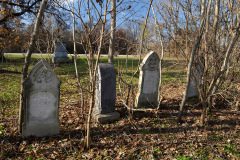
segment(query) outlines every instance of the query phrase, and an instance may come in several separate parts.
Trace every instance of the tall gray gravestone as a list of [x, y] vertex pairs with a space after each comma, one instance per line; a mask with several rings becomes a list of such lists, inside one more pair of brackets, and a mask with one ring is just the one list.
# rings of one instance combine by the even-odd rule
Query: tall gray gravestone
[[138, 91], [135, 102], [135, 107], [139, 108], [143, 107], [144, 108], [148, 108], [148, 107], [152, 108], [156, 108], [158, 105], [158, 100], [159, 94], [158, 96], [158, 91], [160, 76], [160, 71], [159, 64], [160, 60], [159, 57], [156, 52], [151, 51], [151, 52], [147, 54], [143, 60], [143, 61], [140, 66], [140, 71], [139, 80]]
[[94, 112], [93, 112], [95, 120], [101, 123], [104, 123], [112, 121], [119, 119], [120, 115], [117, 111], [115, 111], [116, 90], [116, 72], [113, 64], [111, 63], [100, 63], [98, 64], [97, 77], [96, 84], [95, 97], [95, 101]]
[[[187, 98], [198, 96], [199, 94], [198, 90], [197, 85], [198, 84], [200, 84], [202, 79], [203, 71], [204, 73], [203, 69], [202, 64], [200, 64], [199, 60], [193, 67], [192, 73], [193, 73], [190, 78], [190, 83], [189, 88], [187, 94]], [[194, 75], [195, 79], [193, 77]], [[197, 84], [195, 83], [197, 82]]]
[[33, 136], [39, 137], [50, 136], [55, 135], [59, 133], [59, 124], [60, 126], [59, 117], [59, 107], [60, 85], [60, 81], [57, 77], [55, 72], [49, 64], [45, 60], [41, 60], [35, 65], [23, 83], [24, 89], [24, 121], [22, 125], [22, 137]]
[[66, 50], [66, 42], [64, 41], [60, 41], [62, 42], [55, 42], [55, 50], [52, 58], [52, 62], [55, 63], [63, 63], [68, 62], [70, 61]]

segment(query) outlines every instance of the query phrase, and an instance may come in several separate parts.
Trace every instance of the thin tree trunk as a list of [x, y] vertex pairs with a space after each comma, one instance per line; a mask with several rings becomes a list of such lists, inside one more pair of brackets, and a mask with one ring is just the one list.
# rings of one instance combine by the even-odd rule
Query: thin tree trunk
[[[97, 68], [101, 52], [101, 47], [102, 49], [104, 35], [106, 19], [107, 11], [107, 1], [106, 3], [104, 13], [104, 20], [102, 20], [102, 27], [100, 35], [100, 40], [98, 48], [96, 64], [95, 65], [93, 76], [91, 83], [92, 88], [91, 88], [90, 92], [91, 96], [89, 112], [88, 116], [87, 125], [87, 129], [86, 144], [86, 148], [89, 149], [91, 144], [91, 127], [90, 122], [91, 124], [92, 113], [95, 102], [95, 97], [94, 93], [96, 80]], [[94, 67], [93, 65], [92, 67]]]
[[42, 0], [42, 3], [39, 10], [36, 20], [33, 33], [32, 32], [29, 48], [28, 46], [28, 50], [26, 54], [25, 61], [22, 72], [21, 85], [20, 101], [19, 114], [19, 118], [18, 127], [20, 134], [22, 131], [22, 124], [24, 120], [24, 103], [23, 105], [24, 100], [23, 91], [24, 93], [23, 86], [23, 81], [27, 78], [28, 70], [32, 53], [34, 49], [34, 45], [37, 37], [40, 26], [40, 23], [42, 19], [47, 1], [48, 0]]
[[[217, 48], [217, 32], [218, 28], [219, 14], [220, 4], [220, 0], [216, 0], [215, 3], [214, 19], [213, 27], [214, 31], [214, 38], [213, 42], [214, 52], [215, 58], [215, 62], [214, 66], [215, 64], [214, 70], [215, 68], [214, 74], [218, 73], [216, 71], [218, 67], [218, 63], [217, 58], [219, 54], [218, 55]], [[208, 99], [208, 104], [206, 113], [207, 112], [211, 112], [213, 98], [211, 94], [210, 97]]]
[[201, 21], [199, 29], [199, 33], [194, 45], [189, 62], [188, 67], [187, 76], [187, 80], [185, 90], [182, 101], [180, 107], [177, 119], [178, 122], [180, 122], [182, 117], [183, 113], [184, 106], [187, 98], [187, 94], [189, 89], [190, 83], [190, 79], [192, 71], [192, 67], [195, 55], [196, 55], [197, 49], [199, 45], [202, 38], [204, 28], [205, 24], [205, 9], [206, 7], [205, 0], [202, 0], [201, 5], [202, 5], [201, 12]]
[[[80, 87], [81, 99], [81, 109], [83, 109], [84, 103], [83, 91], [82, 86], [80, 80], [79, 74], [77, 66], [77, 52], [75, 36], [75, 18], [74, 13], [72, 13], [73, 19], [73, 35], [74, 51], [74, 61], [75, 71], [79, 87]], [[73, 12], [74, 10], [74, 9], [73, 7]], [[73, 6], [74, 7], [74, 3]]]
[[0, 50], [0, 60], [2, 62], [6, 62], [6, 57], [5, 59], [4, 54], [3, 52], [2, 54]]
[[[224, 60], [224, 61], [221, 68], [221, 72], [224, 71], [228, 70], [227, 69], [227, 68], [229, 61], [230, 56], [232, 52], [232, 50], [239, 37], [240, 33], [239, 29], [239, 25], [237, 29], [236, 28], [236, 33], [234, 34], [232, 39], [231, 40], [230, 44], [226, 52], [226, 54]], [[215, 85], [214, 86], [212, 93], [213, 95], [217, 90], [224, 77], [223, 76], [223, 75], [219, 77]]]
[[190, 84], [190, 80], [192, 69], [193, 61], [198, 47], [202, 38], [202, 35], [198, 36], [192, 51], [188, 66], [187, 76], [187, 80], [185, 89], [183, 98], [181, 103], [180, 108], [178, 115], [178, 117], [177, 121], [180, 122], [182, 117], [184, 106], [187, 98], [187, 94], [189, 89]]
[[207, 102], [203, 102], [202, 104], [203, 110], [202, 108], [202, 113], [200, 119], [200, 126], [204, 126], [205, 122], [206, 115], [207, 111]]
[[115, 50], [115, 38], [116, 22], [116, 0], [111, 0], [111, 26], [110, 41], [109, 46], [108, 61], [109, 63], [113, 63], [113, 57]]
[[[73, 19], [73, 37], [74, 51], [74, 55], [73, 59], [74, 59], [75, 72], [77, 79], [78, 85], [80, 89], [81, 97], [81, 108], [83, 111], [84, 102], [83, 91], [82, 86], [80, 80], [79, 74], [77, 66], [77, 52], [76, 45], [75, 30], [75, 21], [74, 8], [74, 4], [75, 0], [73, 0], [73, 8], [71, 12]], [[67, 0], [66, 1], [66, 2], [68, 6], [69, 10], [71, 10], [70, 6]]]
[[190, 56], [188, 54], [188, 34], [189, 30], [188, 32], [189, 22], [189, 17], [187, 14], [186, 21], [186, 30], [185, 41], [185, 45], [186, 49], [185, 47], [185, 53], [186, 57]]
[[[141, 41], [139, 55], [139, 59], [138, 63], [140, 66], [142, 51], [143, 53], [142, 49], [143, 51], [143, 44], [144, 38], [145, 30], [147, 26], [147, 22], [149, 15], [153, 0], [151, 0], [150, 3], [147, 14], [145, 21], [144, 26], [141, 37]], [[137, 73], [136, 71], [135, 73]], [[139, 70], [139, 67], [138, 68]]]
[[90, 134], [91, 134], [90, 130], [91, 124], [90, 126], [92, 114], [92, 110], [94, 106], [94, 102], [95, 104], [94, 99], [94, 91], [93, 86], [91, 92], [90, 90], [91, 94], [90, 105], [88, 117], [87, 124], [87, 129], [86, 144], [86, 148], [89, 149], [91, 144], [91, 139]]
[[[160, 71], [159, 84], [158, 90], [160, 96], [161, 93], [161, 89], [162, 79], [162, 63], [164, 55], [164, 50], [163, 41], [163, 37], [161, 33], [161, 28], [159, 27], [157, 19], [153, 6], [152, 7], [153, 13], [154, 15], [155, 23], [157, 26], [159, 30], [160, 41], [161, 47], [161, 55], [159, 65], [160, 69], [159, 67]], [[161, 104], [160, 99], [159, 102], [157, 109], [159, 109]], [[157, 35], [156, 28], [155, 30], [155, 34]]]
[[[222, 64], [220, 72], [222, 72], [226, 71], [226, 70], [228, 66], [230, 56], [234, 47], [234, 46], [239, 38], [240, 34], [240, 21], [239, 16], [240, 14], [238, 10], [238, 12], [235, 20], [236, 24], [236, 30], [234, 34], [233, 33], [232, 38], [228, 46], [225, 56], [223, 64]], [[224, 77], [223, 76], [219, 76], [215, 84], [214, 83], [214, 87], [209, 92], [210, 95], [213, 95], [217, 90]]]

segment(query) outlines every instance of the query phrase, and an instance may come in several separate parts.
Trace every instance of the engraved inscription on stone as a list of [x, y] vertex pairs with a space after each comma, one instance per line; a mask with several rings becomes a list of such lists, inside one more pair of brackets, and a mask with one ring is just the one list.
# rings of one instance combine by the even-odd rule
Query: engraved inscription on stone
[[41, 137], [46, 136], [50, 136], [58, 134], [60, 130], [59, 116], [59, 102], [60, 82], [56, 75], [55, 71], [51, 68], [50, 64], [45, 61], [46, 60], [42, 60], [36, 64], [29, 73], [28, 78], [25, 79], [23, 83], [24, 89], [24, 121], [22, 124], [22, 137], [33, 136]]
[[30, 113], [29, 120], [32, 121], [46, 120], [48, 119], [55, 118], [55, 114], [53, 114], [55, 110], [54, 101], [55, 103], [56, 99], [51, 93], [47, 92], [39, 92], [30, 96], [30, 104], [33, 106], [28, 109], [30, 109]]
[[119, 113], [115, 111], [116, 88], [116, 72], [113, 64], [111, 63], [99, 63], [98, 66], [97, 74], [96, 87], [95, 94], [96, 92], [95, 101], [95, 105], [93, 113], [95, 120], [101, 123], [104, 123], [116, 120], [120, 117]]
[[51, 81], [52, 81], [52, 72], [43, 66], [44, 67], [39, 68], [34, 75], [34, 81], [38, 83], [46, 82], [47, 83]]
[[148, 62], [149, 60], [148, 69], [148, 70], [153, 71], [158, 69], [158, 66], [159, 60], [157, 56], [158, 55], [153, 55], [149, 58]]
[[151, 71], [147, 70], [146, 72], [145, 70], [145, 74], [143, 86], [143, 93], [146, 94], [151, 94], [157, 91], [157, 87], [159, 78], [155, 71]]

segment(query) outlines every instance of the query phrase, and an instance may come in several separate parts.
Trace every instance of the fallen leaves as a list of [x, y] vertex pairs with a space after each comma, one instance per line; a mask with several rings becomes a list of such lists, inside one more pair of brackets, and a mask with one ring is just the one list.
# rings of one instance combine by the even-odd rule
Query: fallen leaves
[[[227, 159], [233, 159], [239, 157], [238, 152], [240, 148], [240, 136], [239, 112], [233, 112], [228, 109], [215, 110], [212, 114], [213, 116], [209, 118], [209, 123], [207, 127], [200, 127], [198, 122], [201, 110], [197, 109], [194, 105], [186, 107], [186, 114], [183, 119], [184, 123], [180, 124], [175, 121], [177, 114], [179, 101], [171, 99], [162, 104], [162, 109], [155, 112], [136, 112], [129, 118], [127, 111], [123, 106], [119, 105], [116, 108], [121, 115], [119, 121], [113, 123], [101, 125], [93, 122], [91, 137], [92, 141], [91, 150], [84, 150], [85, 124], [86, 116], [88, 112], [87, 107], [80, 109], [77, 102], [72, 103], [72, 105], [61, 105], [59, 109], [60, 113], [61, 131], [59, 135], [52, 137], [39, 138], [32, 136], [25, 139], [21, 138], [19, 133], [16, 132], [17, 124], [11, 121], [4, 124], [4, 136], [1, 140], [2, 157], [11, 159], [15, 159], [19, 158], [24, 159], [31, 157], [34, 159], [40, 158], [45, 159], [119, 159], [177, 159], [186, 157], [190, 157], [194, 159], [200, 159], [205, 157]], [[14, 115], [7, 117], [12, 119]]]

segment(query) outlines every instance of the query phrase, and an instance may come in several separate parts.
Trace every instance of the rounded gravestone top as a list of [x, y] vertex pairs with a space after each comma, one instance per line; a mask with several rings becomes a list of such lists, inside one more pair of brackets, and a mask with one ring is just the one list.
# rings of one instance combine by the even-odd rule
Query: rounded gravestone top
[[151, 70], [149, 71], [159, 70], [159, 64], [160, 60], [158, 54], [155, 52], [151, 51], [151, 52], [147, 54], [143, 60], [142, 64], [141, 65], [142, 70]]

